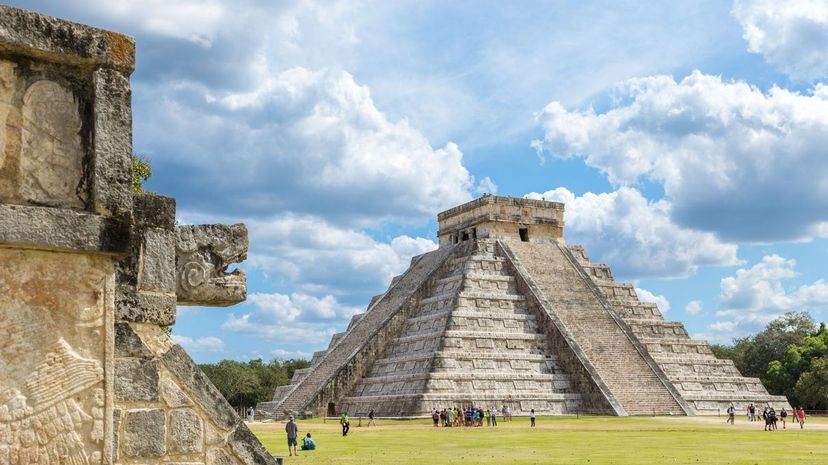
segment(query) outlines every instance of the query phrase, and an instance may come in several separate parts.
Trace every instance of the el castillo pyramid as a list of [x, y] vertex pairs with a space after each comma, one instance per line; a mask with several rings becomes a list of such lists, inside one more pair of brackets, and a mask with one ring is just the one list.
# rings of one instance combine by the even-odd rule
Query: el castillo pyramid
[[790, 408], [785, 397], [769, 395], [758, 379], [742, 377], [731, 360], [716, 359], [706, 341], [691, 339], [681, 322], [666, 321], [655, 304], [640, 302], [631, 284], [615, 282], [608, 265], [592, 263], [581, 246], [568, 246], [563, 242], [564, 207], [562, 203], [487, 195], [439, 214], [439, 249], [413, 258], [409, 269], [394, 279], [386, 292], [373, 298], [365, 313], [354, 316], [345, 332], [334, 335], [327, 350], [315, 353], [310, 368], [297, 371], [290, 385], [277, 388], [272, 401], [258, 404], [258, 417], [281, 418], [288, 414], [322, 416], [347, 411], [353, 416], [367, 414], [372, 408], [378, 416], [427, 416], [434, 407], [510, 405], [516, 415], [534, 409], [538, 414], [683, 415], [723, 413], [731, 403], [740, 410], [750, 403]]

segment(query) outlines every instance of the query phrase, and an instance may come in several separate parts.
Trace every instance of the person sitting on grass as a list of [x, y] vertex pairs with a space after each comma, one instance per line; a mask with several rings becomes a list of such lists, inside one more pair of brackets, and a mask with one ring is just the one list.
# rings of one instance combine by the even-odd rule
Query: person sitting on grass
[[304, 438], [303, 439], [303, 443], [301, 447], [301, 450], [316, 450], [316, 445], [314, 441], [311, 437], [311, 433], [307, 433], [306, 437]]

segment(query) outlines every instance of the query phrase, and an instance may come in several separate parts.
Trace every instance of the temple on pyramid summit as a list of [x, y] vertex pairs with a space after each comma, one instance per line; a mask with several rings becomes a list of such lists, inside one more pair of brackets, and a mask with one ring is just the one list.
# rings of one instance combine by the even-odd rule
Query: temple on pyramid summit
[[289, 414], [304, 416], [334, 415], [346, 411], [353, 415], [366, 415], [372, 408], [377, 416], [428, 416], [432, 409], [453, 406], [509, 406], [514, 414], [526, 414], [533, 408], [538, 415], [586, 413], [616, 415], [686, 415], [723, 413], [731, 403], [740, 410], [750, 404], [790, 408], [785, 396], [771, 396], [757, 378], [742, 377], [731, 360], [716, 359], [706, 341], [691, 339], [681, 322], [666, 321], [655, 304], [640, 302], [631, 284], [615, 282], [607, 264], [591, 263], [583, 247], [564, 244], [564, 207], [563, 203], [496, 196], [485, 196], [439, 214], [439, 249], [413, 258], [407, 271], [393, 279], [386, 292], [373, 298], [365, 313], [354, 316], [345, 332], [334, 335], [327, 349], [314, 354], [310, 368], [296, 371], [290, 385], [278, 387], [271, 401], [258, 404], [257, 417], [282, 418]]

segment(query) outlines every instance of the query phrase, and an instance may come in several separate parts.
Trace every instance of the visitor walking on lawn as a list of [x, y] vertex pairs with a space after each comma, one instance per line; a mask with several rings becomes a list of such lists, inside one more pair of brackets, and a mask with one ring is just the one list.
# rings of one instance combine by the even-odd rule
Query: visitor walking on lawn
[[727, 412], [728, 416], [727, 423], [734, 424], [735, 424], [735, 409], [733, 405], [732, 404], [728, 407]]
[[780, 415], [779, 415], [783, 425], [783, 429], [786, 429], [786, 421], [788, 414], [785, 408], [783, 407], [780, 412]]
[[374, 411], [375, 410], [371, 409], [368, 416], [369, 418], [369, 420], [368, 427], [373, 426], [371, 425], [376, 426], [374, 415]]
[[490, 410], [491, 410], [491, 418], [492, 426], [495, 427], [497, 426], [497, 408], [493, 406]]
[[804, 425], [806, 416], [804, 409], [800, 407], [797, 411], [798, 419], [801, 429], [804, 429]]
[[535, 413], [534, 409], [531, 409], [530, 412], [530, 427], [535, 427], [536, 423], [536, 420]]
[[294, 421], [294, 417], [290, 415], [288, 423], [286, 423], [285, 430], [287, 434], [287, 439], [289, 451], [290, 456], [297, 455], [298, 457], [297, 444], [297, 438], [299, 429], [297, 424]]
[[342, 413], [340, 420], [340, 422], [342, 426], [342, 437], [347, 436], [350, 427], [349, 424], [349, 417], [347, 411]]

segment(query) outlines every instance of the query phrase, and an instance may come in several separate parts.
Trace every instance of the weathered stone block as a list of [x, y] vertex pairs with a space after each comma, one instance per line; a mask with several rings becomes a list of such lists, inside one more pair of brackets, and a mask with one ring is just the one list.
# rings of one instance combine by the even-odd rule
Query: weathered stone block
[[25, 55], [37, 56], [50, 61], [83, 65], [111, 66], [129, 73], [135, 66], [135, 44], [132, 38], [119, 34], [3, 5], [0, 9], [0, 50], [9, 51]]
[[249, 465], [274, 465], [275, 461], [271, 455], [267, 452], [255, 436], [242, 421], [237, 426], [228, 441], [234, 452], [243, 462]]
[[134, 322], [152, 323], [163, 326], [172, 325], [176, 322], [176, 296], [173, 294], [157, 294], [133, 292], [129, 292], [121, 288], [116, 296], [116, 319]]
[[94, 161], [92, 181], [92, 198], [94, 211], [100, 214], [122, 216], [131, 214], [132, 205], [131, 176], [132, 135], [131, 94], [128, 78], [115, 69], [98, 69], [93, 73], [94, 101], [93, 113], [94, 117], [93, 126], [94, 135], [92, 148]]
[[182, 409], [172, 410], [169, 414], [169, 426], [168, 430], [169, 436], [170, 453], [195, 453], [203, 451], [203, 427], [202, 420], [194, 410], [187, 408]]
[[240, 462], [222, 449], [213, 448], [208, 450], [206, 458], [206, 465], [238, 465]]
[[139, 290], [144, 291], [169, 292], [175, 292], [176, 288], [175, 261], [175, 256], [174, 252], [177, 239], [173, 231], [169, 231], [157, 228], [145, 229], [141, 253], [141, 277]]
[[161, 384], [162, 396], [166, 405], [171, 408], [188, 407], [193, 405], [192, 401], [191, 401], [176, 383], [168, 378], [163, 378]]
[[0, 243], [14, 247], [81, 252], [102, 253], [122, 256], [129, 251], [129, 224], [123, 221], [71, 210], [49, 208], [0, 204]]
[[140, 229], [153, 228], [159, 228], [172, 231], [175, 231], [176, 202], [174, 198], [154, 194], [144, 193], [135, 193], [133, 196], [133, 220], [136, 227]]
[[184, 385], [198, 403], [207, 413], [213, 422], [219, 426], [228, 429], [240, 421], [234, 410], [227, 402], [222, 395], [180, 346], [175, 345], [162, 356], [163, 363], [169, 371], [175, 374], [180, 383]]
[[165, 411], [160, 409], [127, 410], [124, 422], [123, 453], [131, 457], [160, 457], [166, 453], [166, 446], [165, 442], [166, 434]]
[[159, 364], [157, 360], [119, 359], [115, 361], [115, 378], [114, 389], [116, 401], [155, 401], [159, 400]]
[[116, 357], [126, 357], [149, 358], [153, 355], [132, 328], [128, 322], [119, 322], [115, 324], [115, 353]]
[[120, 441], [119, 437], [120, 425], [122, 417], [122, 409], [113, 409], [113, 419], [112, 442], [112, 463], [116, 462], [119, 459]]

